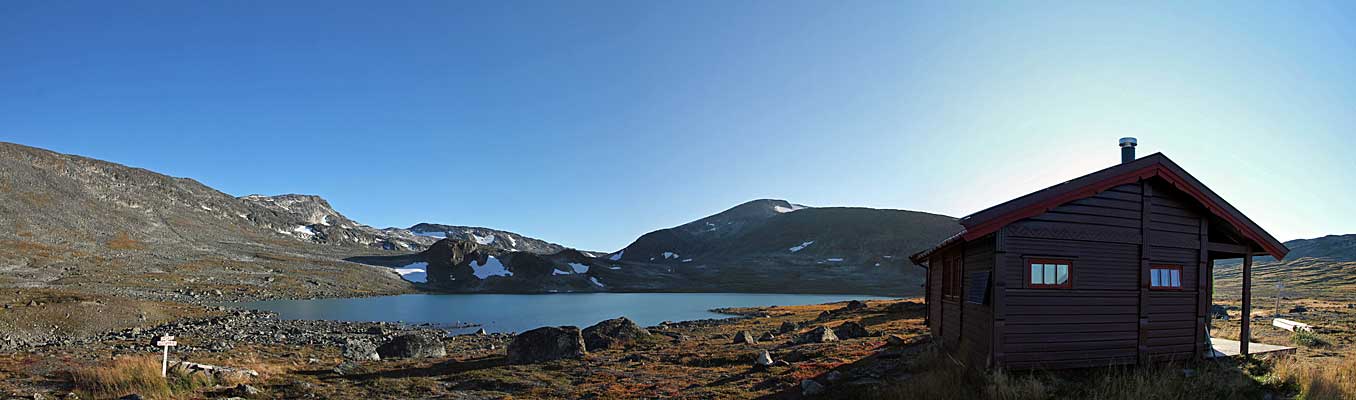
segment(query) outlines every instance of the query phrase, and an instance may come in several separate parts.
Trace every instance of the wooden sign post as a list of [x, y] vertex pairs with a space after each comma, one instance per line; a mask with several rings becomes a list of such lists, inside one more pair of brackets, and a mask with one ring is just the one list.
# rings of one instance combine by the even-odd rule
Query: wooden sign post
[[174, 336], [165, 335], [160, 337], [156, 344], [157, 346], [161, 346], [165, 349], [163, 350], [162, 369], [162, 377], [167, 377], [167, 371], [168, 353], [169, 347], [178, 346]]

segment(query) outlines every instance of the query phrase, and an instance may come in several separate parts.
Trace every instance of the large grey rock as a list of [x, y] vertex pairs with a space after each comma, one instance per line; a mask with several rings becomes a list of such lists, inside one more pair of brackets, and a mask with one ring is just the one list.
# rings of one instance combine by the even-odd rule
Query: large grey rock
[[756, 364], [763, 366], [771, 366], [774, 362], [770, 354], [767, 350], [762, 350], [759, 354], [756, 359]]
[[859, 323], [854, 321], [850, 321], [839, 325], [839, 326], [834, 329], [834, 335], [840, 339], [850, 339], [870, 336], [870, 332], [865, 327]]
[[443, 357], [447, 355], [445, 346], [438, 339], [423, 335], [413, 334], [407, 334], [398, 336], [377, 348], [377, 352], [383, 359], [398, 358], [418, 358]]
[[822, 393], [825, 389], [823, 385], [813, 380], [806, 379], [801, 382], [802, 394], [804, 396], [814, 396]]
[[632, 321], [625, 317], [606, 320], [584, 329], [582, 333], [587, 351], [595, 351], [609, 348], [618, 347], [650, 337], [650, 332], [640, 327]]
[[795, 331], [799, 329], [799, 325], [795, 323], [788, 321], [784, 321], [780, 326], [778, 330], [779, 333], [789, 333]]
[[377, 351], [377, 346], [369, 341], [349, 338], [345, 340], [341, 355], [343, 359], [347, 360], [364, 361], [378, 361], [382, 358]]
[[742, 330], [737, 333], [734, 338], [733, 343], [736, 344], [756, 344], [756, 340], [750, 332], [746, 330]]
[[845, 309], [851, 311], [862, 310], [868, 308], [867, 304], [859, 300], [852, 300], [845, 305]]
[[824, 326], [820, 326], [801, 336], [798, 341], [801, 343], [822, 343], [838, 341], [839, 339], [836, 335], [833, 330]]
[[508, 362], [516, 364], [526, 364], [571, 358], [580, 358], [587, 352], [581, 331], [575, 326], [562, 326], [560, 327], [544, 327], [530, 330], [516, 336], [507, 348]]

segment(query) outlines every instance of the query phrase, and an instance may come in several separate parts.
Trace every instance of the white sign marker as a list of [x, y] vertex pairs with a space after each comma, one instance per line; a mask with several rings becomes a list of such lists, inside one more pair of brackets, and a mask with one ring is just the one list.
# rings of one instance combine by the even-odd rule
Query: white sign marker
[[165, 335], [160, 337], [156, 344], [157, 346], [161, 346], [164, 348], [162, 362], [162, 377], [167, 377], [167, 371], [168, 353], [169, 347], [178, 346], [174, 336]]

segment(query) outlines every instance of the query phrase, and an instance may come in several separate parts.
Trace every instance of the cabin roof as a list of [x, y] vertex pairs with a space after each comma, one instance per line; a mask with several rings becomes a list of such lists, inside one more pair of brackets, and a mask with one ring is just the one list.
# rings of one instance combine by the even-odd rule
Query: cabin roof
[[917, 253], [911, 257], [915, 263], [919, 263], [934, 251], [956, 242], [973, 240], [992, 233], [1013, 222], [1038, 215], [1067, 202], [1091, 196], [1112, 187], [1156, 176], [1165, 180], [1197, 201], [1211, 213], [1228, 222], [1245, 237], [1255, 242], [1269, 254], [1280, 261], [1290, 251], [1279, 241], [1167, 157], [1161, 153], [1155, 153], [1127, 163], [1112, 166], [1017, 198], [974, 213], [960, 219], [959, 223], [964, 227], [963, 231], [927, 250]]

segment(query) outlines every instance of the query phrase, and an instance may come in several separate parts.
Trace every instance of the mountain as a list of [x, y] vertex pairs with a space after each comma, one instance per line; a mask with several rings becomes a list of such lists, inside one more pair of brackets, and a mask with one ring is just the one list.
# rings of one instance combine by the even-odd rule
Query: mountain
[[386, 270], [339, 261], [342, 256], [370, 249], [323, 245], [297, 238], [294, 219], [216, 190], [192, 179], [171, 177], [143, 169], [9, 143], [0, 143], [0, 227], [0, 265], [5, 271], [0, 283], [9, 286], [64, 288], [154, 298], [176, 299], [198, 297], [205, 292], [221, 298], [252, 298], [326, 296], [408, 291], [408, 284]]
[[541, 254], [554, 254], [566, 249], [563, 246], [511, 232], [480, 227], [456, 226], [426, 223], [421, 223], [410, 227], [407, 231], [431, 241], [446, 238], [475, 242], [483, 246], [487, 246], [506, 251], [520, 251]]
[[[1356, 299], [1356, 234], [1330, 235], [1318, 238], [1293, 240], [1284, 243], [1291, 251], [1281, 263], [1270, 257], [1255, 257], [1253, 269], [1253, 296], [1275, 298], [1277, 283], [1285, 282], [1283, 296], [1288, 298], [1315, 297], [1347, 299]], [[1216, 261], [1214, 276], [1217, 297], [1237, 299], [1241, 294], [1241, 259]]]
[[274, 196], [265, 196], [256, 194], [238, 198], [251, 207], [253, 211], [245, 218], [255, 218], [260, 215], [267, 215], [269, 220], [284, 220], [285, 224], [281, 226], [265, 225], [279, 233], [322, 244], [354, 245], [372, 247], [388, 250], [422, 250], [437, 240], [417, 235], [407, 230], [389, 228], [383, 230], [360, 224], [351, 220], [333, 209], [325, 199], [312, 195], [289, 194]]
[[923, 270], [908, 263], [907, 257], [960, 231], [961, 227], [953, 217], [914, 211], [839, 207], [808, 207], [783, 200], [758, 199], [686, 224], [645, 234], [626, 247], [609, 255], [607, 259], [636, 263], [665, 265], [697, 286], [722, 290], [894, 294], [915, 294], [923, 281]]

